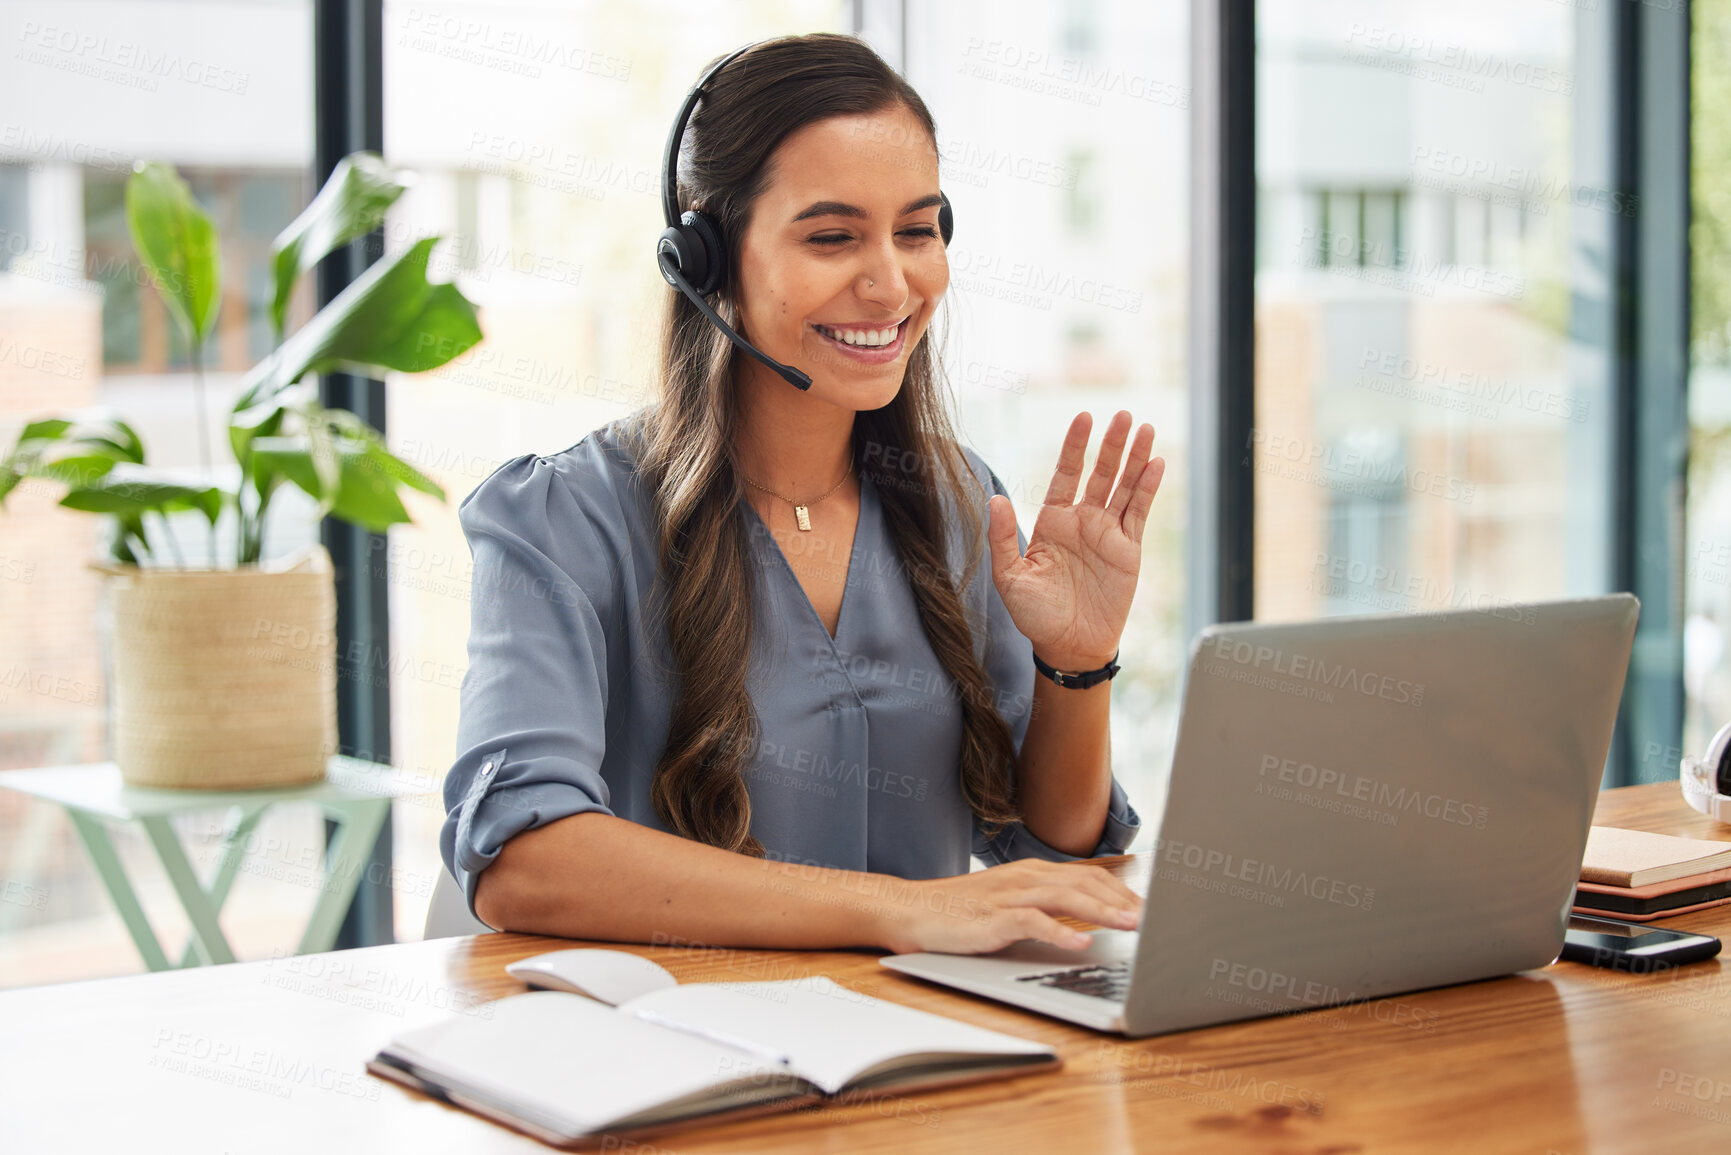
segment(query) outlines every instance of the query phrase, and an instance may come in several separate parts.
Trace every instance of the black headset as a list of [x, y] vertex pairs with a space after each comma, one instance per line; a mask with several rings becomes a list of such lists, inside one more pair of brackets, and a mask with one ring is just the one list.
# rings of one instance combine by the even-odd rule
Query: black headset
[[[724, 287], [727, 277], [727, 247], [716, 220], [703, 211], [689, 210], [681, 214], [678, 209], [677, 160], [687, 122], [710, 80], [727, 65], [758, 44], [751, 44], [732, 52], [703, 74], [684, 100], [669, 135], [664, 162], [662, 199], [666, 225], [657, 243], [657, 263], [663, 277], [672, 286], [684, 293], [708, 320], [742, 350], [801, 390], [809, 389], [812, 379], [800, 370], [774, 360], [732, 329], [704, 298]], [[939, 232], [946, 247], [953, 233], [953, 214], [948, 197], [940, 193]]]

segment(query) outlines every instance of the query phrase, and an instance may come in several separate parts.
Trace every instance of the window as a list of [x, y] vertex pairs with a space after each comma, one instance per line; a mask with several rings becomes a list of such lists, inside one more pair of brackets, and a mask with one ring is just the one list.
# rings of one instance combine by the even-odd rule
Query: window
[[1169, 764], [1187, 642], [1183, 636], [1187, 390], [1188, 134], [1189, 84], [1187, 8], [1180, 4], [1110, 0], [1084, 5], [970, 3], [912, 0], [905, 5], [909, 53], [904, 72], [927, 102], [939, 127], [944, 184], [956, 208], [946, 335], [961, 432], [1010, 489], [1023, 533], [1030, 532], [1054, 468], [1063, 431], [1081, 409], [1094, 414], [1090, 465], [1110, 416], [1122, 408], [1156, 428], [1156, 452], [1167, 458], [1168, 470], [1144, 536], [1141, 579], [1122, 642], [1121, 672], [1114, 680], [1112, 745], [1115, 771], [1141, 814], [1159, 811]]
[[[1159, 810], [1184, 657], [1190, 85], [1185, 3], [767, 0], [724, 6], [679, 0], [574, 6], [528, 0], [385, 2], [386, 152], [421, 175], [384, 230], [392, 250], [439, 231], [435, 276], [453, 276], [481, 307], [487, 342], [438, 372], [388, 382], [392, 447], [447, 487], [446, 503], [408, 497], [416, 522], [389, 534], [394, 761], [426, 792], [395, 807], [397, 936], [418, 938], [433, 883], [467, 635], [469, 560], [455, 505], [505, 459], [558, 449], [651, 399], [661, 282], [651, 262], [666, 122], [702, 65], [733, 45], [784, 32], [848, 28], [867, 36], [920, 89], [938, 120], [943, 184], [957, 207], [951, 293], [940, 324], [961, 431], [1010, 487], [1024, 530], [1031, 527], [1056, 454], [1053, 432], [1086, 407], [1100, 424], [1119, 407], [1155, 424], [1169, 471], [1152, 519], [1114, 695], [1115, 768], [1144, 814]], [[1614, 33], [1638, 22], [1646, 38], [1683, 5], [1305, 0], [1257, 5], [1254, 318], [1255, 390], [1255, 612], [1261, 618], [1452, 607], [1604, 591], [1635, 553], [1647, 583], [1676, 562], [1631, 521], [1680, 523], [1653, 495], [1673, 481], [1663, 468], [1626, 468], [1618, 389], [1652, 368], [1615, 359], [1631, 311], [1616, 293], [1633, 206], [1615, 186], [1618, 101]], [[45, 411], [106, 404], [135, 421], [161, 466], [197, 467], [187, 356], [131, 256], [121, 194], [135, 158], [174, 162], [224, 235], [225, 305], [210, 357], [213, 413], [268, 344], [264, 253], [311, 193], [312, 20], [309, 0], [230, 5], [194, 0], [23, 0], [0, 8], [0, 37], [16, 49], [0, 79], [14, 122], [0, 127], [0, 347], [32, 358], [0, 357], [0, 434]], [[1684, 591], [1688, 749], [1731, 716], [1731, 468], [1731, 223], [1731, 0], [1686, 5], [1694, 32], [1690, 457]], [[93, 520], [54, 509], [46, 492], [20, 495], [0, 519], [0, 767], [97, 760], [108, 756]], [[44, 910], [0, 906], [0, 987], [138, 969], [125, 933], [62, 817], [0, 794], [0, 836], [9, 871], [47, 880]], [[243, 874], [228, 928], [244, 958], [265, 953], [313, 896]], [[178, 912], [141, 840], [120, 846], [171, 946]], [[311, 508], [279, 499], [271, 530], [275, 555], [317, 535]], [[302, 852], [324, 841], [310, 812], [260, 832]], [[1639, 453], [1681, 459], [1669, 426], [1643, 409]], [[1667, 636], [1639, 644], [1631, 678], [1668, 679]], [[1652, 741], [1632, 752], [1647, 777], [1671, 774], [1678, 750]], [[83, 61], [92, 40], [188, 50]], [[1642, 111], [1647, 144], [1685, 138], [1683, 126]], [[228, 79], [216, 90], [178, 66], [195, 52]], [[1635, 709], [1644, 736], [1669, 732], [1663, 709]], [[75, 696], [35, 691], [40, 674]], [[1613, 495], [1644, 510], [1624, 518]]]
[[6, 270], [13, 260], [27, 252], [29, 235], [28, 206], [29, 169], [21, 164], [0, 163], [0, 271]]
[[1403, 190], [1336, 189], [1311, 191], [1305, 198], [1315, 243], [1313, 267], [1350, 266], [1399, 267], [1406, 259], [1400, 230]]
[[1731, 77], [1731, 2], [1705, 0], [1693, 6], [1692, 150], [1693, 176], [1691, 244], [1694, 280], [1691, 300], [1690, 475], [1684, 562], [1686, 727], [1681, 749], [1655, 753], [1659, 772], [1674, 773], [1682, 750], [1699, 755], [1716, 730], [1731, 720], [1731, 659], [1727, 645], [1731, 624], [1731, 271]]
[[1604, 591], [1610, 582], [1604, 497], [1612, 468], [1606, 391], [1611, 353], [1609, 334], [1568, 322], [1581, 215], [1601, 211], [1572, 194], [1583, 179], [1571, 127], [1588, 112], [1573, 88], [1578, 21], [1593, 18], [1565, 5], [1535, 5], [1514, 14], [1501, 4], [1263, 3], [1258, 6], [1256, 175], [1262, 226], [1256, 282], [1256, 615], [1286, 620], [1330, 613], [1452, 608]]
[[[0, 435], [8, 449], [24, 421], [51, 413], [105, 406], [137, 428], [156, 467], [199, 470], [194, 396], [184, 347], [172, 334], [163, 305], [135, 260], [124, 219], [124, 182], [137, 158], [174, 163], [215, 220], [223, 241], [224, 302], [208, 360], [208, 405], [214, 425], [229, 408], [239, 376], [269, 347], [259, 310], [269, 293], [268, 244], [306, 203], [311, 155], [312, 76], [311, 5], [304, 0], [242, 5], [166, 0], [119, 5], [88, 0], [23, 0], [0, 7], [0, 37], [11, 47], [0, 75], [0, 103], [9, 110], [0, 145], [0, 348]], [[109, 759], [99, 577], [85, 566], [101, 549], [98, 519], [56, 508], [59, 489], [45, 485], [15, 493], [0, 517], [0, 767], [42, 766]], [[0, 795], [0, 840], [5, 878], [28, 878], [48, 896], [39, 908], [0, 904], [0, 988], [142, 970], [137, 953], [63, 812], [7, 792]], [[310, 889], [243, 871], [224, 916], [225, 927], [242, 958], [289, 948], [316, 895]], [[141, 832], [118, 831], [115, 844], [168, 948], [175, 955], [185, 918]], [[322, 846], [322, 824], [312, 807], [274, 811], [257, 836], [297, 848]], [[317, 536], [313, 510], [289, 497], [273, 508], [269, 552], [276, 557]], [[197, 867], [209, 870], [220, 814], [181, 826]], [[202, 562], [206, 540], [201, 517], [173, 526], [184, 553]], [[219, 426], [211, 430], [215, 462], [229, 461]]]
[[596, 427], [639, 408], [652, 399], [660, 302], [666, 289], [652, 257], [661, 228], [660, 167], [668, 126], [682, 98], [711, 59], [751, 40], [795, 32], [846, 30], [848, 13], [839, 0], [717, 6], [696, 1], [580, 7], [523, 2], [429, 6], [387, 0], [384, 6], [384, 95], [386, 156], [419, 175], [386, 224], [386, 244], [394, 250], [435, 231], [448, 237], [436, 252], [432, 276], [452, 277], [480, 307], [485, 342], [437, 372], [387, 380], [388, 432], [395, 451], [446, 487], [445, 504], [408, 495], [416, 525], [395, 527], [389, 535], [393, 761], [406, 781], [426, 784], [428, 793], [398, 804], [395, 817], [396, 931], [399, 940], [420, 939], [433, 884], [444, 868], [437, 847], [445, 812], [439, 788], [454, 756], [459, 684], [467, 665], [470, 553], [456, 516], [457, 504], [502, 462], [525, 453], [558, 453]]

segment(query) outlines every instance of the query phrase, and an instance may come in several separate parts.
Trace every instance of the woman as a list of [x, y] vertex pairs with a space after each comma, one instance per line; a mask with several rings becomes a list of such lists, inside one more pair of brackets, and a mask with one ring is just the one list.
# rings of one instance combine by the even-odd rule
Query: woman
[[[1108, 763], [1109, 682], [1067, 688], [1035, 668], [1108, 677], [1136, 583], [1143, 526], [1163, 471], [1150, 428], [1117, 413], [1077, 503], [1091, 419], [1077, 415], [1031, 538], [1023, 543], [1004, 486], [976, 454], [958, 449], [942, 405], [927, 326], [948, 284], [933, 121], [918, 95], [859, 40], [822, 34], [763, 43], [724, 64], [707, 83], [685, 134], [679, 197], [717, 220], [732, 270], [712, 303], [764, 352], [813, 379], [805, 391], [738, 351], [681, 295], [669, 294], [659, 401], [553, 455], [509, 461], [465, 499], [460, 515], [475, 558], [472, 631], [441, 851], [478, 917], [494, 927], [579, 938], [789, 948], [851, 947], [984, 953], [1028, 937], [1075, 949], [1089, 942], [1054, 915], [1128, 929], [1139, 924], [1140, 899], [1100, 867], [1062, 865], [1075, 857], [1122, 852], [1140, 825]], [[970, 874], [970, 850], [999, 865]]]

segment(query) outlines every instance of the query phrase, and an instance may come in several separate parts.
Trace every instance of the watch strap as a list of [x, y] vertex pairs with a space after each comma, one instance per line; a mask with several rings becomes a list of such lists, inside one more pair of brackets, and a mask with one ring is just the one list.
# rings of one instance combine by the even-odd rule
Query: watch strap
[[1058, 671], [1040, 659], [1037, 654], [1033, 655], [1035, 664], [1040, 673], [1062, 688], [1086, 689], [1112, 678], [1121, 668], [1116, 661], [1120, 653], [1115, 652], [1112, 659], [1103, 667], [1090, 671], [1075, 673], [1069, 673]]

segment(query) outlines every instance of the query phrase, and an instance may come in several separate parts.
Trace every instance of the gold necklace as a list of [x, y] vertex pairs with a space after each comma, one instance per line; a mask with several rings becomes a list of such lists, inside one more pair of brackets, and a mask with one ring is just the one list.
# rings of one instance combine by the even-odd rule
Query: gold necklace
[[809, 531], [811, 527], [808, 506], [817, 504], [832, 494], [854, 474], [851, 462], [848, 471], [838, 483], [825, 493], [807, 503], [797, 502], [753, 481], [741, 472], [741, 477], [751, 486], [793, 504], [798, 528], [802, 531]]

